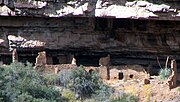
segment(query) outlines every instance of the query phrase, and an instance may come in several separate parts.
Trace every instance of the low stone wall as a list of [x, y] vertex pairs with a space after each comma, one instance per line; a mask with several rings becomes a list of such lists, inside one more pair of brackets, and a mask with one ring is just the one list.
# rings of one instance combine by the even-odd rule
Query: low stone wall
[[56, 73], [56, 74], [60, 71], [64, 69], [70, 69], [77, 68], [77, 66], [76, 65], [68, 64], [60, 64], [58, 65], [38, 65], [33, 68], [37, 69], [39, 71], [47, 73]]
[[143, 67], [138, 65], [130, 65], [128, 66], [110, 66], [110, 79], [113, 80], [122, 80], [127, 81], [125, 80], [130, 80], [134, 79], [144, 81], [144, 79], [147, 79], [145, 78], [149, 79], [149, 74], [147, 74], [147, 73]]
[[[85, 70], [90, 73], [97, 70], [99, 73], [102, 79], [109, 80], [109, 79], [112, 80], [122, 80], [127, 81], [125, 80], [130, 80], [134, 79], [144, 81], [144, 79], [149, 78], [149, 74], [147, 74], [142, 66], [136, 65], [132, 65], [130, 66], [116, 66], [104, 67], [106, 66], [100, 67], [95, 67], [89, 66], [91, 67], [84, 66]], [[60, 72], [61, 70], [68, 69], [73, 69], [78, 67], [78, 66], [70, 64], [60, 64], [58, 65], [47, 65], [43, 66], [39, 67], [41, 66], [36, 66], [37, 70], [47, 73], [56, 73], [56, 74]]]

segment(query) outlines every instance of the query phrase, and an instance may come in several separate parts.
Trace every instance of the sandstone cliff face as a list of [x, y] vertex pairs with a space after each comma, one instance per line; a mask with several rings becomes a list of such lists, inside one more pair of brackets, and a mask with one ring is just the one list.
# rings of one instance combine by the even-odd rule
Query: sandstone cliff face
[[180, 42], [179, 40], [180, 22], [176, 21], [143, 20], [120, 19], [102, 18], [83, 18], [79, 17], [71, 18], [70, 17], [64, 18], [42, 18], [20, 17], [0, 17], [1, 34], [0, 36], [6, 45], [4, 45], [8, 50], [8, 43], [7, 36], [10, 35], [21, 36], [28, 40], [38, 40], [46, 43], [45, 48], [48, 49], [60, 50], [73, 49], [89, 50], [93, 51], [97, 51], [118, 52], [128, 51], [153, 52], [161, 53], [166, 52], [170, 52], [168, 53], [174, 52], [178, 53], [179, 49]]
[[[149, 61], [145, 62], [143, 60], [147, 58], [154, 59], [156, 62], [156, 54], [161, 55], [166, 54], [175, 56], [179, 54], [179, 44], [180, 44], [179, 40], [180, 22], [170, 21], [146, 20], [117, 19], [95, 18], [78, 18], [80, 17], [72, 18], [69, 17], [65, 18], [42, 18], [20, 17], [0, 17], [0, 33], [1, 31], [0, 37], [3, 41], [2, 46], [0, 50], [1, 53], [9, 53], [10, 55], [9, 48], [8, 35], [12, 35], [19, 36], [23, 37], [28, 40], [36, 40], [47, 43], [44, 47], [45, 50], [49, 50], [54, 51], [51, 56], [56, 56], [60, 54], [64, 51], [63, 53], [70, 51], [74, 51], [74, 53], [82, 54], [84, 53], [92, 56], [94, 52], [99, 53], [106, 53], [115, 54], [111, 57], [114, 64], [125, 63], [123, 64], [131, 63], [136, 64], [136, 62], [143, 64], [144, 63], [149, 64]], [[142, 62], [136, 59], [136, 61], [132, 60], [133, 59], [128, 59], [130, 61], [125, 61], [124, 59], [131, 58], [142, 58]], [[20, 53], [25, 55], [29, 53]], [[23, 51], [23, 48], [18, 49]], [[30, 55], [35, 55], [30, 52]], [[166, 59], [166, 56], [162, 58]], [[152, 55], [148, 54], [154, 54]]]
[[[56, 58], [57, 57], [65, 57], [69, 54], [74, 54], [77, 59], [78, 65], [83, 64], [80, 62], [85, 62], [91, 65], [96, 64], [97, 67], [99, 58], [107, 54], [111, 54], [111, 65], [137, 64], [143, 65], [147, 67], [149, 66], [155, 68], [155, 67], [159, 68], [157, 61], [157, 57], [159, 57], [160, 63], [164, 65], [166, 57], [174, 58], [177, 60], [177, 64], [179, 67], [179, 56], [180, 44], [179, 40], [180, 23], [179, 21], [155, 20], [144, 20], [122, 19], [105, 18], [77, 17], [48, 18], [30, 17], [0, 17], [0, 36], [1, 40], [0, 51], [0, 59], [1, 61], [10, 63], [11, 61], [11, 53], [9, 50], [9, 46], [8, 35], [20, 36], [29, 41], [37, 41], [44, 42], [45, 46], [41, 49], [35, 49], [18, 47], [18, 51], [19, 59], [25, 60], [23, 61], [26, 62], [27, 58], [30, 62], [34, 62], [36, 57], [39, 50], [43, 50], [47, 51], [48, 60], [50, 56], [53, 64]], [[157, 73], [159, 71], [154, 71]]]

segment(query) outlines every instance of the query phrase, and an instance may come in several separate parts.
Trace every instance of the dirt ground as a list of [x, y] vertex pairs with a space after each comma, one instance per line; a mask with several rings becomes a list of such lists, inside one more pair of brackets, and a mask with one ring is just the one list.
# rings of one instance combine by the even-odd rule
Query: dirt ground
[[138, 97], [139, 98], [139, 102], [180, 102], [180, 91], [178, 91], [178, 88], [180, 88], [180, 86], [178, 86], [175, 88], [170, 90], [168, 86], [165, 81], [160, 81], [158, 76], [151, 76], [150, 80], [150, 84], [148, 84], [144, 85], [144, 82], [139, 80], [134, 80], [136, 79], [126, 81], [120, 80], [106, 80], [105, 82], [109, 85], [113, 87], [118, 91], [122, 91], [126, 93], [132, 94]]

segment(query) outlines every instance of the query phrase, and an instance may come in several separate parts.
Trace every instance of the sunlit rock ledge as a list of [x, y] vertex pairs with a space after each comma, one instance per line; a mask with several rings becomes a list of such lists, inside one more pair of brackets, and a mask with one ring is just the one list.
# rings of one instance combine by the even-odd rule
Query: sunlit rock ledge
[[28, 40], [20, 36], [8, 35], [9, 46], [9, 50], [12, 50], [14, 48], [41, 48], [45, 46], [45, 43], [37, 40]]
[[67, 17], [65, 16], [72, 17], [76, 16], [81, 17], [107, 17], [120, 18], [145, 19], [152, 19], [150, 18], [157, 19], [180, 20], [179, 12], [180, 12], [177, 8], [173, 8], [173, 7], [167, 4], [162, 3], [157, 4], [146, 1], [135, 1], [129, 2], [125, 0], [124, 1], [123, 3], [119, 4], [115, 2], [110, 2], [113, 0], [102, 1], [104, 0], [93, 0], [89, 1], [85, 0], [76, 1], [62, 2], [56, 0], [57, 2], [50, 0], [43, 0], [39, 1], [21, 2], [14, 2], [13, 5], [15, 6], [10, 6], [5, 4], [0, 6], [0, 15], [3, 16], [24, 16], [45, 17]]

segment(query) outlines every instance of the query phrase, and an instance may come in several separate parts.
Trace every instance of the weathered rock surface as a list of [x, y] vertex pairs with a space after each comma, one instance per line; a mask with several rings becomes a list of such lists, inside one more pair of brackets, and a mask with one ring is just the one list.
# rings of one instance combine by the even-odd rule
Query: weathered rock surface
[[5, 6], [0, 6], [0, 15], [3, 16], [14, 16], [15, 14], [15, 12], [11, 10], [11, 9], [4, 5]]
[[[57, 57], [57, 60], [63, 54], [67, 55], [69, 53], [78, 56], [79, 54], [84, 55], [95, 56], [101, 57], [107, 55], [109, 52], [112, 56], [110, 63], [113, 65], [137, 64], [149, 66], [150, 64], [154, 69], [154, 65], [159, 68], [157, 61], [157, 55], [159, 58], [161, 63], [164, 64], [167, 55], [178, 60], [180, 60], [179, 54], [180, 42], [178, 39], [180, 39], [179, 31], [180, 29], [180, 21], [162, 20], [142, 20], [126, 19], [104, 18], [82, 17], [71, 17], [51, 18], [29, 17], [0, 17], [0, 39], [4, 39], [3, 46], [0, 50], [0, 53], [7, 54], [7, 53], [12, 54], [8, 51], [9, 49], [8, 39], [8, 35], [12, 35], [16, 37], [21, 36], [20, 40], [12, 37], [12, 45], [18, 45], [19, 49], [17, 50], [22, 50], [19, 56], [27, 56], [27, 54], [30, 56], [37, 56], [36, 52], [30, 48], [39, 48], [35, 42], [38, 41], [46, 43], [44, 47], [42, 46], [47, 52], [47, 56]], [[3, 58], [8, 58], [5, 56], [1, 58], [4, 60]], [[26, 48], [30, 49], [32, 50], [26, 50]], [[25, 50], [27, 51], [25, 54]], [[98, 66], [98, 59], [97, 64]]]
[[3, 39], [0, 39], [0, 47], [4, 41]]
[[[4, 10], [4, 7], [0, 7], [1, 8], [3, 9], [1, 14], [0, 15], [8, 15], [10, 14], [14, 16], [18, 15], [19, 16], [38, 16], [45, 17], [43, 16], [52, 17], [72, 16], [87, 17], [104, 17], [125, 18], [129, 18], [136, 19], [143, 18], [150, 19], [148, 18], [164, 19], [164, 16], [162, 16], [158, 13], [164, 13], [165, 16], [166, 14], [166, 19], [179, 19], [177, 13], [179, 9], [180, 8], [173, 8], [172, 6], [164, 4], [165, 3], [153, 3], [145, 1], [137, 1], [129, 2], [125, 0], [81, 0], [79, 1], [70, 1], [66, 3], [65, 2], [53, 1], [40, 1], [20, 2], [14, 2], [15, 9], [12, 11], [11, 9], [7, 11], [7, 10]], [[10, 7], [5, 5], [7, 9], [12, 8]]]
[[20, 36], [17, 37], [13, 35], [8, 35], [9, 45], [9, 49], [12, 50], [14, 48], [41, 48], [45, 46], [45, 43], [43, 42], [41, 42], [37, 40], [28, 40]]

